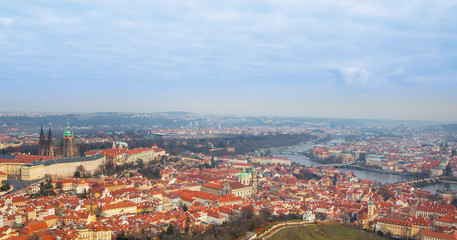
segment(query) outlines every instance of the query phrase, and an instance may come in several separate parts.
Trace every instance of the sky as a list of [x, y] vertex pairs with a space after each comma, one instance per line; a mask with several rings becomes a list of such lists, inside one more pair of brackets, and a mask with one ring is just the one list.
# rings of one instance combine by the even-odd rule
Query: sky
[[12, 111], [53, 112], [143, 112], [182, 111], [206, 114], [238, 114], [247, 115], [385, 119], [430, 120], [457, 122], [457, 1], [412, 1], [280, 0], [213, 1], [177, 0], [158, 1], [86, 0], [15, 0], [0, 2], [0, 112]]

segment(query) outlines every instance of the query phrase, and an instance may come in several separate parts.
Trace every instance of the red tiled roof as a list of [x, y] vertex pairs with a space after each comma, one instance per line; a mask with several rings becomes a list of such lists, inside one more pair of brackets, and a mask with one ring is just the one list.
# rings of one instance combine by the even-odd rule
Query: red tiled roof
[[427, 231], [428, 230], [420, 230], [418, 233], [419, 236], [424, 236], [436, 239], [451, 240], [455, 240], [457, 239], [454, 235], [443, 233]]

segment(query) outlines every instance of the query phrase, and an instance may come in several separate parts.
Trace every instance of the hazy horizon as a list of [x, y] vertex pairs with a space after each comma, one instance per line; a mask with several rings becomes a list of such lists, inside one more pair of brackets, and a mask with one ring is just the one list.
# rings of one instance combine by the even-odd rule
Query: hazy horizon
[[2, 91], [0, 95], [0, 112], [167, 112], [180, 111], [204, 114], [212, 114], [370, 119], [415, 120], [457, 122], [457, 2], [403, 1], [306, 1], [286, 0], [213, 2], [209, 1], [108, 1], [104, 0], [84, 1], [19, 1], [0, 2], [0, 76]]
[[[30, 114], [42, 114], [45, 116], [72, 115], [97, 114], [191, 114], [200, 115], [205, 117], [212, 116], [223, 116], [241, 118], [245, 117], [250, 118], [293, 118], [316, 119], [341, 120], [354, 120], [379, 121], [388, 121], [411, 122], [419, 122], [439, 124], [457, 124], [457, 121], [450, 121], [428, 120], [404, 119], [377, 118], [361, 118], [343, 117], [339, 118], [333, 117], [311, 116], [287, 115], [252, 115], [247, 114], [213, 113], [199, 113], [195, 112], [175, 111], [148, 112], [140, 112], [118, 111], [84, 112], [60, 112], [38, 111], [17, 111], [11, 112], [5, 111], [7, 112], [0, 112], [0, 114], [16, 114], [20, 113], [25, 115]], [[16, 117], [12, 116], [2, 115], [1, 117]]]

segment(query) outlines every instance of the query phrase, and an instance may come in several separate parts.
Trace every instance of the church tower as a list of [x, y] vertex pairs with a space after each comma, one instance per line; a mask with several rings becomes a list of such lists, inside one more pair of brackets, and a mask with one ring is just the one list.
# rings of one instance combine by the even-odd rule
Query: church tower
[[257, 174], [255, 170], [255, 169], [254, 167], [251, 173], [251, 174], [252, 190], [254, 194], [257, 190]]
[[54, 155], [54, 146], [52, 137], [51, 128], [49, 125], [48, 137], [47, 144], [47, 156], [49, 156], [53, 157]]
[[374, 215], [375, 208], [374, 204], [372, 200], [372, 197], [370, 197], [370, 201], [368, 203], [368, 209], [367, 214], [369, 218], [372, 218]]
[[44, 156], [48, 153], [46, 153], [47, 147], [46, 138], [45, 138], [43, 130], [43, 127], [41, 127], [41, 130], [39, 140], [39, 147], [38, 151], [39, 155]]
[[76, 155], [76, 154], [74, 151], [74, 138], [73, 134], [70, 129], [69, 121], [67, 121], [67, 127], [63, 135], [63, 156], [66, 157], [72, 157]]

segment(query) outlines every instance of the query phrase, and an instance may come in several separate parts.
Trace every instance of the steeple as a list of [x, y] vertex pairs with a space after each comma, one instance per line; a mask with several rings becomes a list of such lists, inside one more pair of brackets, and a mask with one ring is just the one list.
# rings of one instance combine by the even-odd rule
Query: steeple
[[40, 156], [46, 155], [46, 150], [47, 146], [46, 139], [44, 133], [43, 128], [41, 125], [41, 130], [39, 140], [39, 149], [38, 151]]
[[67, 121], [67, 127], [65, 131], [64, 132], [63, 136], [65, 137], [69, 137], [73, 136], [73, 134], [70, 129], [69, 118]]
[[370, 196], [370, 201], [368, 203], [367, 216], [371, 218], [375, 213], [375, 208], [374, 204], [372, 200], [372, 196]]
[[48, 136], [47, 145], [47, 155], [50, 156], [54, 156], [54, 146], [52, 136], [51, 130], [51, 126], [49, 126]]

